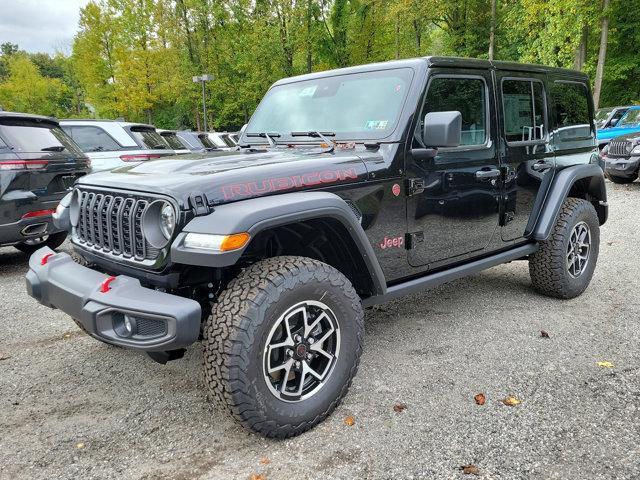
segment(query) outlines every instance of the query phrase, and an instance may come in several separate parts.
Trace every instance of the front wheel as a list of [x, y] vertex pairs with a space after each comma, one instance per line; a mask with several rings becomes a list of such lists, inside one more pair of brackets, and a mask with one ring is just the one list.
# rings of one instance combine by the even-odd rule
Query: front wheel
[[538, 251], [530, 257], [529, 264], [530, 274], [534, 288], [545, 295], [553, 297], [567, 299], [577, 297], [586, 289], [590, 282], [596, 265], [599, 249], [599, 220], [595, 209], [591, 203], [585, 200], [576, 198], [566, 198], [557, 216], [555, 225], [549, 238], [541, 243]]
[[240, 424], [253, 431], [269, 437], [285, 438], [302, 433], [324, 420], [336, 407], [345, 395], [357, 370], [364, 337], [364, 316], [359, 296], [347, 278], [331, 266], [305, 257], [276, 257], [258, 262], [245, 270], [222, 292], [212, 307], [212, 313], [204, 325], [204, 354], [205, 378], [210, 390]]

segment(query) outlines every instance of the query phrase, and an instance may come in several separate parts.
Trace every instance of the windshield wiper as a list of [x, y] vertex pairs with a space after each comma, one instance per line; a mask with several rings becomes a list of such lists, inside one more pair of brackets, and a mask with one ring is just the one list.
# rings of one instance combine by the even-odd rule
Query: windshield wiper
[[150, 146], [151, 149], [166, 149], [169, 148], [165, 145], [163, 144], [158, 144], [156, 145]]
[[54, 146], [46, 147], [42, 148], [41, 151], [48, 151], [57, 152], [61, 152], [65, 150], [65, 146], [59, 145], [58, 146]]
[[315, 138], [321, 138], [322, 142], [328, 145], [328, 149], [323, 151], [325, 153], [329, 153], [334, 151], [335, 147], [335, 143], [331, 140], [326, 137], [331, 136], [335, 136], [334, 132], [305, 131], [304, 131], [299, 132], [291, 132], [291, 137], [301, 136], [305, 136]]
[[246, 133], [245, 136], [250, 137], [254, 137], [265, 138], [268, 142], [270, 146], [271, 147], [275, 147], [277, 144], [275, 140], [274, 139], [282, 136], [278, 133], [271, 132], [261, 132], [259, 133]]

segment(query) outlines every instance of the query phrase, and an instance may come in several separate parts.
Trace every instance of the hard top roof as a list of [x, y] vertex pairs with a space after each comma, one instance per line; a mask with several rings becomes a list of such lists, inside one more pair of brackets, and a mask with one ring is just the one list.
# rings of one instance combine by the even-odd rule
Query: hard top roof
[[587, 80], [588, 76], [581, 72], [563, 68], [503, 61], [492, 61], [484, 59], [478, 59], [455, 57], [429, 56], [375, 63], [318, 72], [283, 79], [273, 83], [275, 85], [341, 74], [351, 74], [384, 69], [426, 67], [456, 67], [476, 69], [487, 69], [542, 73], [552, 73]]
[[56, 118], [47, 116], [26, 113], [5, 111], [0, 110], [0, 117], [22, 118], [38, 120], [42, 121], [46, 121], [58, 124], [58, 120]]

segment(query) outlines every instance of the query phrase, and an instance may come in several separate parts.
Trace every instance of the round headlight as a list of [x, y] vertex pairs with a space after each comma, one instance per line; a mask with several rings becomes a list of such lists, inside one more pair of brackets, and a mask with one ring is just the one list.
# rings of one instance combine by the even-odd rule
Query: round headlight
[[176, 224], [176, 217], [174, 208], [169, 203], [165, 203], [160, 212], [160, 228], [162, 233], [167, 240], [171, 238], [174, 232]]
[[164, 248], [172, 237], [175, 231], [177, 218], [174, 207], [169, 203], [163, 200], [156, 200], [149, 205], [145, 211], [142, 222], [144, 235], [149, 244], [158, 249]]

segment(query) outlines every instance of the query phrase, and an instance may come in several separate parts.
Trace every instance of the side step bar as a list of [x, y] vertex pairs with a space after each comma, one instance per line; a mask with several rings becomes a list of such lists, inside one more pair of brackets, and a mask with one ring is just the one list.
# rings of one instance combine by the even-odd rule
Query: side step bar
[[388, 287], [385, 294], [366, 298], [362, 302], [363, 306], [367, 307], [387, 302], [394, 299], [461, 278], [501, 264], [522, 258], [534, 253], [538, 250], [538, 243], [531, 243], [508, 250], [497, 254], [448, 269], [431, 274]]

